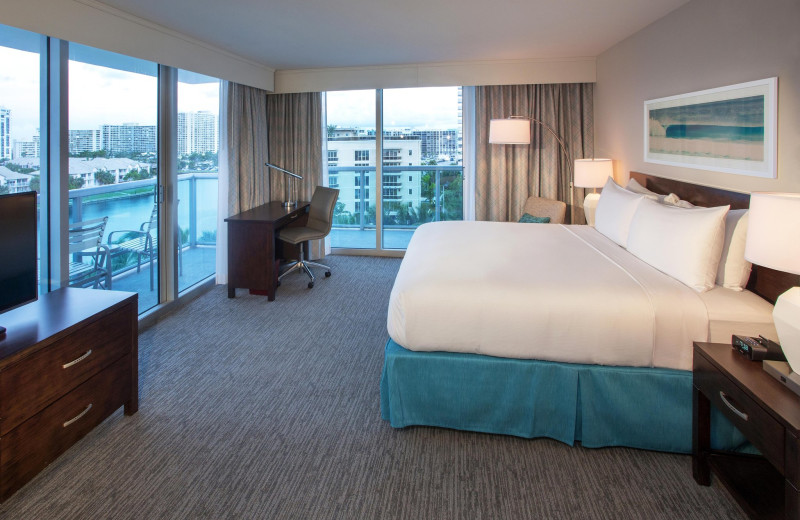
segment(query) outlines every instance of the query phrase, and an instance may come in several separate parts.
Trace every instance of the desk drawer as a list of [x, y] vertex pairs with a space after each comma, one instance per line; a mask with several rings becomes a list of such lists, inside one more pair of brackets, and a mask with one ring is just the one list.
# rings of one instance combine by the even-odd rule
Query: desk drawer
[[0, 438], [0, 450], [2, 457], [0, 464], [0, 498], [4, 499], [19, 488], [122, 405], [129, 395], [131, 382], [130, 359], [129, 354], [118, 361]]
[[96, 321], [0, 372], [0, 435], [4, 435], [10, 430], [124, 355], [130, 351], [130, 333], [131, 311], [129, 305]]
[[784, 470], [784, 427], [752, 399], [739, 387], [718, 370], [702, 356], [694, 355], [694, 384], [702, 393], [708, 397], [712, 405], [722, 412], [750, 441], [782, 474]]

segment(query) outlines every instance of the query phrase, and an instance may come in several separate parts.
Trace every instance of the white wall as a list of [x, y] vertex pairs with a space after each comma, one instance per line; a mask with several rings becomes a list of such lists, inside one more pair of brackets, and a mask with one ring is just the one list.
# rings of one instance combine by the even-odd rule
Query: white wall
[[[745, 192], [770, 190], [800, 192], [800, 0], [693, 0], [601, 54], [597, 60], [597, 81], [594, 93], [596, 155], [614, 158], [616, 180], [625, 181], [630, 170]], [[643, 102], [647, 100], [760, 79], [778, 76], [778, 179], [767, 179], [646, 163], [643, 159]]]
[[20, 28], [37, 33], [115, 52], [271, 91], [274, 87], [274, 70], [266, 66], [244, 58], [154, 23], [133, 16], [93, 0], [2, 0], [0, 11], [0, 23]]

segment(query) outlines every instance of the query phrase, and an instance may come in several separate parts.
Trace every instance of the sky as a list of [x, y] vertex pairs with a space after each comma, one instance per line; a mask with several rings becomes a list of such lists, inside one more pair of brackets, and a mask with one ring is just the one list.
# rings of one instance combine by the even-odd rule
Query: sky
[[[433, 87], [429, 88], [384, 89], [384, 128], [391, 129], [411, 128], [418, 129], [454, 129], [458, 127], [458, 87]], [[375, 90], [362, 90], [360, 91], [340, 91], [327, 93], [327, 123], [342, 127], [375, 128]]]
[[[157, 109], [157, 80], [155, 76], [113, 69], [70, 60], [69, 79], [69, 129], [97, 129], [103, 124], [138, 123], [144, 125], [156, 125]], [[12, 109], [12, 140], [30, 141], [39, 126], [39, 58], [37, 54], [0, 46], [0, 106]], [[434, 88], [384, 89], [384, 127], [388, 129], [453, 129], [458, 127], [458, 87], [436, 87]], [[375, 90], [331, 92], [327, 94], [327, 123], [343, 127], [375, 128]], [[197, 84], [178, 83], [179, 111], [207, 110], [219, 114], [219, 85], [215, 83]]]
[[[152, 76], [70, 61], [69, 78], [69, 129], [97, 129], [103, 124], [138, 123], [144, 125], [155, 125], [157, 116], [157, 78]], [[0, 106], [11, 109], [12, 113], [11, 129], [12, 140], [30, 141], [39, 126], [39, 54], [32, 53], [0, 46]], [[218, 114], [219, 108], [219, 82], [188, 84], [178, 82], [178, 111], [190, 111], [206, 110]]]

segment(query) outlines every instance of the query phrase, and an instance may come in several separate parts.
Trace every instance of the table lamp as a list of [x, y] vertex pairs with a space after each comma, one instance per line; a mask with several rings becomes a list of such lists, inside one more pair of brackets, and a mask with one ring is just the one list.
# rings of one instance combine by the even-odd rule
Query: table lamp
[[574, 186], [582, 188], [593, 188], [593, 192], [586, 195], [583, 206], [586, 219], [588, 225], [593, 226], [597, 206], [600, 196], [596, 191], [596, 189], [604, 186], [608, 178], [613, 176], [613, 165], [611, 159], [601, 158], [577, 159], [574, 166]]
[[[800, 203], [800, 193], [751, 193], [748, 227], [745, 250], [745, 258], [752, 263], [772, 269], [800, 275]], [[783, 352], [797, 382], [800, 383], [800, 287], [793, 287], [778, 297], [773, 310], [773, 320]], [[764, 368], [773, 375], [766, 363], [770, 363], [774, 366], [777, 362], [765, 362]], [[788, 381], [787, 386], [798, 392]]]

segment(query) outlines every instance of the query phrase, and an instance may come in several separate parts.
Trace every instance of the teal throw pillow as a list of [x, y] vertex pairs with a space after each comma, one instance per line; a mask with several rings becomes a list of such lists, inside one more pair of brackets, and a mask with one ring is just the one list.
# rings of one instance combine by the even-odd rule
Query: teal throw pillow
[[524, 213], [519, 220], [520, 223], [550, 223], [550, 217], [540, 217], [531, 215], [527, 213]]

